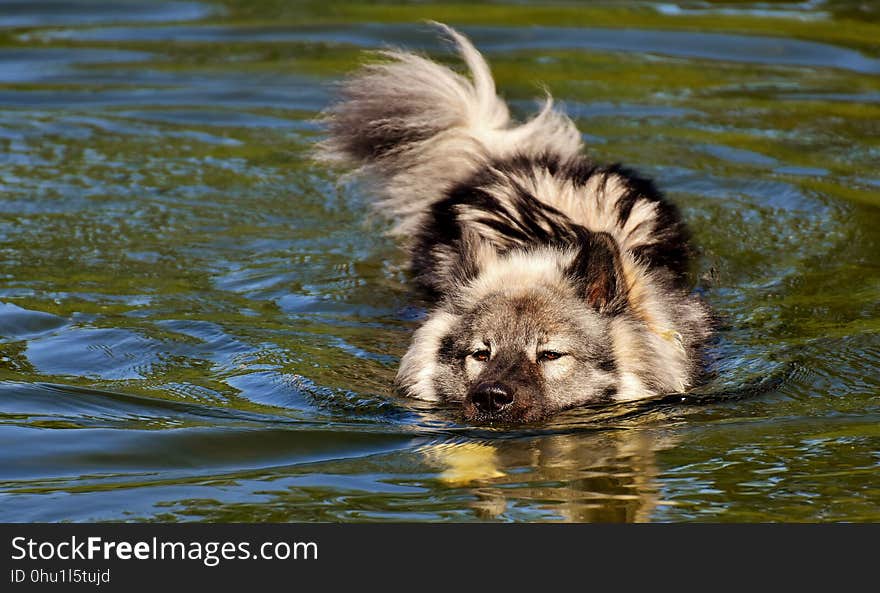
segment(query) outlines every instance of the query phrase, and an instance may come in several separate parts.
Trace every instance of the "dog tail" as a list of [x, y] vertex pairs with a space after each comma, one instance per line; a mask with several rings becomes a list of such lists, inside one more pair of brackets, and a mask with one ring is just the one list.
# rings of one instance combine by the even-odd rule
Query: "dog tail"
[[495, 84], [487, 63], [467, 38], [445, 25], [435, 23], [453, 41], [470, 71], [470, 80], [444, 66], [412, 53], [390, 50], [381, 52], [388, 61], [367, 66], [343, 84], [340, 101], [323, 112], [322, 121], [330, 137], [318, 145], [318, 157], [323, 161], [339, 163], [369, 174], [377, 183], [384, 198], [378, 205], [381, 212], [396, 220], [394, 234], [409, 235], [417, 228], [420, 217], [455, 184], [463, 181], [480, 166], [497, 159], [516, 154], [553, 154], [569, 156], [581, 151], [581, 136], [568, 116], [554, 110], [549, 96], [540, 112], [528, 122], [518, 125], [512, 122], [506, 104], [496, 94]]

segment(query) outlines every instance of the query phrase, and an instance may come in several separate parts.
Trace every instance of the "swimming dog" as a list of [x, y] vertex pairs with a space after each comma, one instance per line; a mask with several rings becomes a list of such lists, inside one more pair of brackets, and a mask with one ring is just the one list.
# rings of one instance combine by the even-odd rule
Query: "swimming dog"
[[712, 332], [710, 308], [688, 288], [687, 272], [691, 255], [687, 231], [677, 208], [659, 192], [651, 181], [620, 165], [598, 165], [583, 154], [582, 137], [572, 121], [548, 99], [537, 115], [522, 124], [512, 121], [507, 105], [499, 98], [487, 63], [467, 38], [447, 26], [437, 24], [455, 44], [469, 71], [469, 78], [415, 53], [391, 50], [341, 84], [339, 100], [325, 110], [321, 119], [329, 135], [318, 147], [319, 158], [351, 168], [372, 182], [378, 211], [395, 221], [391, 233], [403, 238], [415, 282], [432, 305], [400, 363], [395, 385], [405, 396], [460, 405], [468, 422], [533, 422], [574, 406], [631, 400], [684, 391], [693, 386], [701, 374], [704, 345]]

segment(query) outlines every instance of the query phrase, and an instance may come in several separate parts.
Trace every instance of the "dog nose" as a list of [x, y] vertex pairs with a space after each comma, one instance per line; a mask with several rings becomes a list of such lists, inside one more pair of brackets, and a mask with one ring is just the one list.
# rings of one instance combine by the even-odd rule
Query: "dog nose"
[[477, 385], [471, 396], [471, 400], [474, 406], [480, 411], [484, 413], [496, 413], [509, 406], [514, 400], [514, 395], [511, 389], [499, 382], [485, 382]]

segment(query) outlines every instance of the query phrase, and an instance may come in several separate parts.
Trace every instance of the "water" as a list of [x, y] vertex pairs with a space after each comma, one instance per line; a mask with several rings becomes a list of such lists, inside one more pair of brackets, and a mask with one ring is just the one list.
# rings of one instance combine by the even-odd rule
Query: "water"
[[[849, 1], [559, 4], [408, 5], [251, 2], [45, 1], [0, 3], [0, 521], [880, 521], [880, 160], [880, 13], [872, 3]], [[447, 20], [471, 35], [492, 61], [501, 90], [520, 114], [532, 109], [544, 83], [575, 115], [595, 159], [626, 162], [652, 176], [681, 206], [700, 251], [693, 279], [723, 318], [712, 382], [684, 398], [569, 412], [549, 422], [512, 431], [466, 426], [453, 411], [396, 398], [390, 390], [396, 365], [423, 313], [409, 288], [404, 259], [378, 222], [364, 221], [369, 194], [305, 158], [319, 132], [310, 121], [331, 97], [331, 85], [363, 59], [363, 50], [396, 43], [451, 58], [419, 19]]]

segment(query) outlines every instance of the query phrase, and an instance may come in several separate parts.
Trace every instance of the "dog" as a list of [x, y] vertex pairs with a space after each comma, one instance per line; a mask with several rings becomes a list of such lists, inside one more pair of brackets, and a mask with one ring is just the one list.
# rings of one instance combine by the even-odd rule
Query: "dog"
[[395, 385], [402, 395], [460, 406], [467, 421], [477, 423], [518, 423], [538, 421], [569, 408], [683, 392], [700, 381], [706, 342], [713, 333], [710, 307], [688, 288], [689, 237], [679, 212], [649, 180], [620, 165], [598, 165], [583, 154], [582, 136], [570, 118], [555, 108], [550, 95], [537, 115], [523, 123], [512, 122], [507, 105], [499, 98], [487, 63], [467, 38], [445, 25], [435, 23], [453, 43], [471, 72], [469, 78], [413, 52], [383, 50], [383, 61], [368, 65], [340, 85], [339, 98], [319, 117], [328, 137], [317, 145], [320, 160], [347, 167], [371, 182], [379, 212], [395, 221], [391, 233], [404, 239], [415, 283], [432, 307], [400, 363]]

